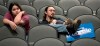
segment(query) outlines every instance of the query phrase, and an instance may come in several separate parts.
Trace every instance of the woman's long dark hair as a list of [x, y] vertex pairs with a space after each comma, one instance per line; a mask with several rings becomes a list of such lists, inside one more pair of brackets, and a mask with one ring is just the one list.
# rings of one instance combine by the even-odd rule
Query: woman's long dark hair
[[9, 7], [9, 11], [11, 15], [13, 15], [12, 12], [12, 8], [14, 5], [18, 6], [21, 11], [22, 11], [22, 10], [21, 6], [17, 3], [15, 2], [11, 2], [13, 3], [10, 3]]

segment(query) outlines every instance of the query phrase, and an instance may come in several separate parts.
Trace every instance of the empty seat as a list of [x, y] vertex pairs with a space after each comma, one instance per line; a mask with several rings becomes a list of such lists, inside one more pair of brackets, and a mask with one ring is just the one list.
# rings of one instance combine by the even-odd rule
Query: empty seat
[[39, 9], [45, 6], [51, 5], [55, 5], [55, 2], [52, 0], [34, 0], [33, 3], [33, 8], [34, 6], [37, 10], [38, 13], [39, 11]]
[[36, 9], [30, 6], [26, 5], [21, 5], [21, 7], [25, 12], [29, 14], [37, 17]]
[[35, 0], [28, 0], [31, 6], [32, 6], [32, 2]]
[[17, 38], [7, 38], [0, 41], [0, 46], [28, 46], [28, 43], [25, 41], [21, 39]]
[[75, 6], [71, 8], [70, 8], [67, 13], [67, 17], [73, 19], [74, 19], [79, 16], [84, 15], [92, 15], [93, 12], [92, 11], [90, 8], [83, 6]]
[[3, 0], [5, 4], [6, 7], [7, 3], [9, 0]]
[[61, 7], [53, 5], [55, 6], [53, 6], [55, 9], [55, 15], [64, 15], [64, 11]]
[[3, 0], [0, 0], [0, 5], [6, 6], [5, 5], [5, 4]]
[[85, 2], [85, 6], [86, 6], [92, 9], [93, 11], [93, 15], [96, 15], [96, 11], [99, 7], [100, 9], [100, 5], [98, 4], [100, 4], [100, 0], [88, 0]]
[[8, 10], [5, 6], [0, 5], [0, 15], [3, 15], [3, 17]]
[[[22, 38], [20, 39], [26, 40], [26, 33], [24, 29], [22, 27], [18, 26], [17, 26], [16, 30], [15, 30], [17, 34], [14, 35], [17, 35], [13, 37], [15, 37]], [[12, 33], [13, 33], [13, 32], [12, 31]]]
[[91, 15], [83, 15], [76, 18], [77, 19], [78, 19], [82, 21], [82, 23], [85, 23], [92, 22], [93, 26], [94, 26], [94, 30], [98, 29], [100, 26], [100, 19], [95, 16]]
[[12, 28], [5, 26], [4, 26], [0, 28], [0, 40], [10, 37], [17, 37], [25, 40], [25, 30], [22, 28], [18, 26], [15, 31], [13, 30], [10, 29]]
[[85, 1], [88, 1], [86, 0], [77, 0], [82, 4], [80, 5], [84, 5]]
[[31, 29], [30, 28], [29, 34], [28, 41], [31, 46], [33, 45], [31, 44], [35, 44], [33, 43], [41, 39], [49, 37], [56, 38], [57, 38], [57, 31], [53, 28], [49, 26], [43, 25], [39, 25], [41, 26], [37, 26]]
[[4, 26], [0, 28], [0, 40], [10, 37], [13, 37], [12, 32], [10, 32], [10, 30], [5, 26]]
[[64, 9], [65, 15], [67, 11], [67, 10], [72, 7], [75, 6], [81, 5], [79, 4], [81, 3], [77, 0], [60, 0], [58, 4], [58, 6], [59, 6]]
[[81, 39], [77, 40], [70, 45], [72, 46], [100, 46], [100, 42], [97, 41], [92, 39], [84, 38], [85, 39]]
[[100, 42], [100, 28], [98, 28], [95, 32], [96, 36], [95, 34], [96, 38], [95, 39]]
[[38, 25], [39, 25], [39, 21], [38, 20], [35, 16], [29, 15], [30, 19], [29, 17], [30, 29]]
[[44, 38], [46, 39], [42, 39], [36, 42], [33, 46], [65, 46], [65, 44], [61, 41], [57, 39], [51, 38]]
[[54, 15], [54, 19], [55, 18], [59, 20], [65, 21], [67, 18], [65, 16], [59, 15]]
[[57, 5], [59, 4], [57, 3], [61, 0], [53, 0], [56, 4]]
[[64, 41], [62, 42], [66, 43], [67, 46], [68, 44], [66, 40], [66, 34], [59, 34], [59, 40]]
[[[57, 6], [53, 5], [53, 6], [55, 9], [55, 15], [64, 15], [64, 10], [61, 8]], [[45, 9], [47, 6], [44, 7], [39, 10], [39, 20], [41, 23], [41, 19], [42, 20], [44, 15]]]
[[96, 15], [100, 20], [100, 8], [96, 11], [97, 15]]
[[4, 24], [3, 23], [3, 17], [4, 16], [0, 15], [0, 26], [1, 28]]
[[16, 2], [21, 5], [30, 5], [28, 0], [9, 0], [7, 4], [7, 7], [9, 7], [10, 3], [15, 2]]

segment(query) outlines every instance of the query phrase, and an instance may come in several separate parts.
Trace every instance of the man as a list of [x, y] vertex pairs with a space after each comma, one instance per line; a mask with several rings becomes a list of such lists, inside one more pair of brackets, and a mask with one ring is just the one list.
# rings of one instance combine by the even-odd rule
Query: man
[[[72, 19], [66, 18], [66, 20], [62, 21], [63, 20], [59, 20], [55, 18], [54, 19], [55, 12], [55, 8], [52, 6], [47, 6], [45, 9], [44, 15], [43, 18], [42, 24], [48, 24], [53, 27], [57, 29], [59, 33], [60, 32], [62, 31], [60, 30], [63, 30], [63, 32], [69, 32], [69, 34], [74, 34], [77, 30], [81, 22], [82, 21], [75, 19], [74, 21], [70, 20]], [[59, 27], [60, 27], [60, 28], [59, 29]], [[61, 28], [62, 28], [62, 29], [61, 29]]]

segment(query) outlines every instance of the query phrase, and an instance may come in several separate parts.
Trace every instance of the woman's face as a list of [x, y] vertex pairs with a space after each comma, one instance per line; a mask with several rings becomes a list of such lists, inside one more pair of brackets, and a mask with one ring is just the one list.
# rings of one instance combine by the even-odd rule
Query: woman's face
[[12, 14], [15, 16], [22, 11], [20, 9], [18, 6], [14, 5], [12, 8]]

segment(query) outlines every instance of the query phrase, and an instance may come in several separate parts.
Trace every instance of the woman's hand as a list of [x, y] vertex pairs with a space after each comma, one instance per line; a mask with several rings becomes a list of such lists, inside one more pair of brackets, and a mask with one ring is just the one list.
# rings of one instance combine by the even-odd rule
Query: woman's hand
[[14, 23], [18, 25], [19, 24], [20, 24], [22, 17], [25, 12], [26, 11], [22, 11], [15, 17], [14, 22]]
[[25, 12], [26, 11], [21, 11], [16, 15], [18, 16], [22, 16]]
[[15, 30], [17, 26], [14, 22], [10, 21], [10, 23], [9, 24], [12, 29]]
[[22, 14], [23, 14], [26, 12], [24, 11], [19, 12]]

